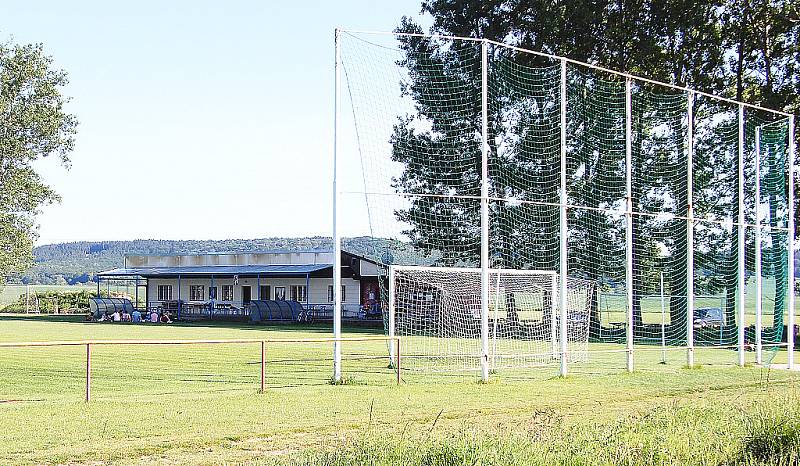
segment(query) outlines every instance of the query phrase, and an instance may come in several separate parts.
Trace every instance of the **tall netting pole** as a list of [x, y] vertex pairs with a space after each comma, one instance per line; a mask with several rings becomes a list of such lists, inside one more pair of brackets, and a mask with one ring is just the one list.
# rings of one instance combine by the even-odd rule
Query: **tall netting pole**
[[555, 361], [558, 355], [558, 322], [556, 318], [556, 313], [557, 309], [556, 298], [558, 294], [558, 278], [557, 274], [553, 274], [551, 280], [551, 285], [550, 290], [551, 294], [550, 305], [550, 332], [551, 346], [552, 360]]
[[[337, 189], [338, 173], [337, 166], [339, 110], [340, 104], [341, 65], [340, 46], [340, 31], [336, 28], [335, 33], [335, 84], [334, 107], [334, 139], [333, 170], [333, 248], [333, 290], [334, 300], [333, 327], [334, 339], [341, 338], [341, 316], [342, 312], [341, 289], [341, 241], [338, 225], [338, 193]], [[341, 341], [334, 340], [334, 368], [333, 379], [337, 382], [341, 380]]]
[[481, 82], [482, 136], [482, 161], [481, 204], [481, 363], [482, 381], [488, 381], [489, 375], [489, 361], [488, 356], [489, 350], [488, 325], [489, 303], [489, 217], [488, 198], [489, 194], [488, 177], [488, 157], [489, 153], [488, 134], [488, 42], [484, 39], [481, 43]]
[[761, 176], [760, 163], [760, 150], [761, 128], [756, 126], [754, 147], [755, 157], [755, 214], [754, 241], [755, 249], [754, 253], [755, 267], [755, 340], [756, 364], [762, 364], [762, 258], [761, 214], [761, 193], [760, 180]]
[[625, 177], [626, 187], [626, 249], [626, 325], [626, 367], [628, 372], [632, 372], [634, 368], [634, 356], [633, 352], [634, 340], [633, 295], [633, 241], [632, 237], [633, 227], [632, 212], [633, 208], [632, 193], [632, 114], [631, 81], [628, 77], [625, 82], [625, 141], [626, 173]]
[[560, 211], [559, 244], [560, 261], [559, 266], [560, 281], [559, 298], [559, 335], [561, 356], [559, 373], [564, 378], [567, 374], [567, 304], [567, 280], [568, 272], [567, 249], [567, 210], [566, 157], [567, 149], [566, 145], [567, 101], [567, 60], [561, 59], [561, 68], [560, 98], [561, 102], [560, 129]]
[[395, 337], [395, 313], [396, 309], [395, 276], [396, 272], [393, 266], [389, 266], [389, 271], [388, 294], [389, 298], [388, 309], [388, 336], [390, 337], [389, 344], [390, 364], [393, 364], [395, 360], [395, 348], [396, 342], [391, 338]]
[[737, 260], [737, 285], [738, 325], [737, 329], [738, 333], [738, 363], [741, 367], [745, 365], [745, 251], [745, 233], [744, 172], [744, 146], [745, 132], [744, 105], [739, 104], [738, 125], [738, 223]]
[[691, 368], [694, 364], [694, 283], [694, 234], [693, 177], [694, 142], [694, 92], [688, 92], [687, 97], [687, 207], [687, 244], [686, 248], [687, 258], [686, 266], [687, 286], [687, 313], [686, 326], [687, 366]]
[[787, 289], [788, 293], [787, 349], [789, 369], [793, 369], [794, 363], [794, 336], [795, 314], [795, 277], [794, 266], [795, 213], [794, 196], [794, 175], [795, 153], [795, 124], [794, 115], [789, 116], [788, 141], [788, 242], [788, 249], [787, 253], [788, 259], [788, 285]]

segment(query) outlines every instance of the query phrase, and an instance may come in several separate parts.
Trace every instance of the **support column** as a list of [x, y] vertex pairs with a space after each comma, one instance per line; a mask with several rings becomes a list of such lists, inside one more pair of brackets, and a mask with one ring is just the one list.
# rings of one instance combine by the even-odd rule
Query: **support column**
[[788, 284], [787, 291], [788, 295], [787, 304], [787, 327], [788, 325], [787, 338], [788, 366], [792, 370], [794, 366], [794, 353], [795, 297], [795, 279], [794, 264], [795, 230], [794, 178], [795, 166], [795, 121], [793, 115], [789, 117], [788, 139], [789, 144], [788, 157], [788, 233], [788, 271]]
[[180, 320], [181, 309], [182, 305], [181, 294], [181, 275], [178, 275], [178, 282], [177, 286], [178, 290], [177, 297], [177, 319]]
[[309, 298], [310, 296], [310, 275], [308, 272], [306, 275], [306, 286], [305, 297], [306, 309], [308, 309], [310, 304]]
[[693, 254], [694, 250], [693, 231], [694, 226], [693, 193], [693, 172], [694, 138], [693, 134], [694, 124], [693, 107], [694, 109], [694, 93], [690, 91], [687, 96], [687, 190], [687, 244], [686, 255], [687, 259], [686, 270], [687, 283], [686, 290], [687, 297], [686, 308], [686, 344], [687, 350], [686, 357], [687, 367], [691, 368], [694, 364], [694, 264]]
[[482, 114], [481, 118], [482, 124], [481, 197], [481, 322], [481, 379], [485, 382], [489, 380], [489, 366], [488, 355], [489, 351], [488, 326], [489, 300], [489, 212], [488, 159], [489, 153], [488, 134], [488, 43], [485, 39], [481, 44], [481, 104]]
[[215, 283], [214, 279], [214, 275], [212, 273], [211, 277], [209, 291], [209, 316], [213, 321], [214, 307], [214, 301], [216, 298], [216, 293], [212, 298], [211, 294], [212, 290], [210, 290], [214, 287]]
[[334, 301], [333, 324], [334, 348], [334, 365], [333, 380], [338, 383], [341, 379], [341, 342], [337, 339], [341, 338], [341, 317], [342, 313], [341, 278], [341, 241], [338, 225], [338, 190], [337, 186], [338, 176], [338, 165], [337, 161], [338, 149], [338, 126], [340, 106], [341, 69], [340, 50], [340, 31], [336, 28], [335, 33], [335, 82], [334, 105], [334, 130], [333, 173], [332, 193], [333, 199], [333, 255], [333, 287]]
[[559, 267], [560, 280], [559, 287], [559, 327], [560, 353], [560, 376], [565, 377], [568, 371], [568, 365], [567, 318], [567, 308], [568, 304], [567, 297], [568, 262], [567, 257], [568, 252], [567, 205], [568, 201], [567, 194], [566, 173], [567, 169], [566, 160], [567, 84], [567, 60], [561, 59], [560, 110], [560, 212], [559, 245], [560, 262]]
[[761, 197], [760, 180], [761, 176], [760, 167], [760, 145], [761, 127], [755, 129], [755, 229], [754, 237], [755, 249], [755, 305], [755, 341], [756, 363], [762, 365], [762, 328], [763, 324], [762, 319], [762, 299], [763, 295], [762, 286], [762, 252], [761, 206]]
[[633, 209], [632, 188], [632, 113], [631, 80], [627, 77], [625, 88], [625, 140], [626, 162], [626, 274], [626, 367], [628, 372], [634, 372], [634, 323], [633, 312], [634, 308], [633, 293], [633, 226], [632, 213]]
[[739, 366], [745, 366], [745, 262], [745, 214], [744, 191], [744, 142], [745, 136], [744, 105], [739, 104], [738, 149], [738, 226], [737, 257], [737, 295], [738, 317], [738, 362]]

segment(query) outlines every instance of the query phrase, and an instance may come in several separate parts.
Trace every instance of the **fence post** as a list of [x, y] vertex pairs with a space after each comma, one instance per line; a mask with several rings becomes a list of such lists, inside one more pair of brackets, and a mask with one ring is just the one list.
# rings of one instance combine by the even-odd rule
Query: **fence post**
[[86, 369], [85, 392], [85, 401], [89, 402], [91, 398], [91, 343], [86, 343]]
[[265, 393], [265, 341], [263, 340], [259, 343], [261, 343], [261, 349], [260, 372], [260, 393]]

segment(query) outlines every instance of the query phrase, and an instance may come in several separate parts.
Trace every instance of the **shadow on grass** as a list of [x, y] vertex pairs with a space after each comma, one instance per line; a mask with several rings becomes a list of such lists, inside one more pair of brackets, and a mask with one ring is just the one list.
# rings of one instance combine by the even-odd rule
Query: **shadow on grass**
[[[0, 314], [0, 322], [10, 322], [14, 321], [25, 322], [44, 322], [92, 325], [141, 326], [191, 328], [237, 329], [256, 330], [278, 330], [289, 333], [318, 333], [328, 337], [332, 332], [332, 323], [290, 323], [268, 322], [255, 324], [247, 321], [213, 320], [191, 321], [175, 321], [170, 324], [130, 323], [111, 323], [87, 321], [85, 314], [46, 315], [7, 314]], [[343, 331], [356, 330], [360, 333], [383, 335], [383, 326], [369, 327], [358, 325], [348, 325], [343, 321]]]

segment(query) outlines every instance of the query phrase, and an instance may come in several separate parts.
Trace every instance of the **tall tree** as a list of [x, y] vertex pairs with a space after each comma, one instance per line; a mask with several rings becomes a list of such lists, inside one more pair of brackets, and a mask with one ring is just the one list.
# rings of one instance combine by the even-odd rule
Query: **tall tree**
[[[689, 87], [787, 111], [798, 108], [800, 85], [800, 64], [798, 0], [679, 0], [675, 2], [636, 0], [555, 2], [551, 0], [426, 0], [421, 9], [433, 17], [432, 34], [486, 38], [624, 71], [683, 87]], [[685, 328], [688, 285], [698, 292], [727, 292], [729, 317], [733, 311], [737, 257], [736, 232], [695, 224], [695, 284], [686, 283], [688, 222], [684, 221], [688, 206], [685, 93], [638, 83], [634, 88], [633, 133], [633, 210], [647, 215], [633, 215], [634, 321], [640, 327], [642, 295], [655, 292], [659, 273], [663, 271], [670, 297], [671, 323]], [[621, 182], [619, 140], [624, 114], [618, 106], [622, 90], [608, 83], [602, 73], [570, 73], [569, 83], [588, 91], [569, 100], [568, 145], [569, 203], [586, 209], [570, 209], [569, 272], [598, 282], [619, 283], [624, 277], [624, 224], [602, 211], [625, 197]], [[694, 212], [720, 219], [737, 219], [735, 121], [728, 116], [730, 108], [713, 99], [695, 98]], [[552, 169], [558, 169], [557, 154], [539, 154], [537, 160], [530, 160], [531, 146], [502, 144], [505, 139], [524, 143], [529, 136], [526, 126], [543, 133], [553, 121], [546, 105], [553, 95], [517, 95], [510, 86], [503, 98], [490, 102], [490, 154], [505, 164], [502, 170], [532, 179], [552, 180]], [[521, 206], [492, 207], [492, 244], [501, 244], [499, 255], [504, 265], [555, 267], [552, 252], [558, 231], [550, 212], [551, 223], [521, 222], [520, 218], [536, 218]], [[460, 231], [450, 230], [446, 238], [441, 231], [416, 228], [411, 238], [419, 245], [433, 242], [472, 245], [466, 255], [475, 262], [478, 244], [463, 235], [478, 230], [478, 211], [458, 208]], [[511, 53], [504, 57], [492, 56], [490, 82], [501, 80], [497, 58], [510, 59], [523, 82], [535, 82], [526, 66], [547, 66], [541, 58]], [[536, 193], [529, 188], [511, 195], [514, 185], [501, 185], [493, 178], [492, 193], [519, 199], [554, 199], [557, 192], [540, 187]], [[476, 126], [480, 109], [471, 107], [468, 126], [469, 154], [479, 155], [480, 128]], [[502, 257], [525, 249], [537, 252], [535, 265]], [[479, 182], [479, 166], [466, 164], [462, 166], [476, 190]], [[406, 32], [422, 32], [420, 27], [405, 19], [399, 29]], [[418, 96], [425, 94], [424, 85], [412, 71], [411, 79]], [[479, 92], [476, 69], [468, 80], [474, 98]], [[429, 215], [446, 204], [426, 198]], [[422, 225], [410, 210], [403, 220], [413, 225]], [[527, 114], [526, 122], [519, 119], [509, 122], [506, 115]], [[419, 188], [425, 175], [417, 171], [413, 186]], [[770, 208], [777, 213], [780, 199], [770, 199]], [[670, 220], [656, 213], [677, 216]], [[426, 117], [436, 118], [429, 107]], [[410, 55], [420, 50], [405, 48]], [[752, 193], [751, 180], [745, 190]]]
[[[431, 33], [488, 38], [640, 74], [681, 85], [693, 85], [714, 91], [718, 90], [722, 52], [715, 23], [715, 4], [703, 4], [688, 0], [672, 10], [655, 1], [572, 2], [567, 9], [565, 4], [543, 0], [531, 2], [515, 1], [478, 2], [447, 0], [432, 0], [423, 3], [423, 10], [434, 17]], [[580, 177], [570, 177], [570, 204], [585, 206], [589, 209], [571, 209], [570, 214], [570, 272], [595, 281], [619, 281], [624, 275], [624, 233], [620, 221], [602, 210], [624, 198], [624, 171], [619, 163], [624, 159], [624, 87], [607, 83], [603, 75], [571, 73], [570, 85], [593, 90], [584, 96], [579, 95], [570, 102], [570, 144], [568, 168], [570, 174], [581, 173]], [[651, 277], [658, 238], [668, 246], [670, 255], [685, 257], [685, 252], [675, 250], [686, 243], [674, 239], [686, 236], [685, 223], [682, 232], [678, 221], [673, 223], [669, 233], [654, 234], [654, 228], [665, 228], [644, 215], [634, 217], [634, 271], [637, 285], [634, 298], [637, 323], [641, 321], [639, 298], [644, 291], [654, 291], [644, 286]], [[636, 123], [634, 163], [640, 182], [634, 186], [634, 208], [640, 211], [652, 204], [652, 193], [658, 180], [645, 181], [653, 166], [686, 164], [685, 158], [655, 160], [659, 153], [647, 150], [641, 143], [649, 129]], [[545, 167], [558, 169], [556, 152], [539, 173], [530, 171], [530, 164], [521, 164], [519, 155], [508, 163], [525, 166], [526, 176], [554, 180]], [[661, 186], [673, 190], [685, 211], [686, 186], [674, 186], [674, 179], [662, 180]], [[646, 112], [656, 112], [644, 102], [637, 106], [635, 120], [642, 121]], [[537, 64], [537, 58], [524, 54], [512, 57], [516, 62]], [[493, 124], [495, 138], [499, 129], [519, 136], [513, 127]], [[400, 29], [409, 32], [421, 32], [418, 27], [405, 20]], [[557, 237], [556, 227], [547, 238], [551, 249]], [[674, 277], [679, 269], [686, 270], [678, 261], [671, 261]], [[516, 238], [534, 233], [514, 228]], [[673, 128], [676, 144], [685, 130]], [[492, 216], [499, 221], [505, 220], [505, 210]], [[508, 106], [513, 97], [493, 107]], [[479, 138], [479, 128], [474, 128], [473, 139]], [[544, 268], [555, 268], [555, 263], [541, 264]], [[696, 15], [684, 15], [686, 9], [696, 11]], [[515, 71], [524, 74], [524, 67], [516, 66]], [[545, 102], [548, 96], [539, 96], [538, 102]], [[532, 105], [527, 108], [540, 109], [545, 105]], [[557, 194], [553, 188], [550, 198]]]
[[32, 262], [32, 248], [36, 235], [36, 217], [41, 206], [58, 201], [59, 197], [42, 179], [32, 166], [33, 162], [43, 157], [57, 156], [65, 167], [69, 167], [69, 153], [73, 150], [77, 121], [75, 117], [65, 111], [64, 106], [67, 100], [62, 94], [62, 88], [68, 83], [66, 72], [53, 68], [53, 59], [45, 54], [41, 44], [18, 45], [0, 42], [0, 281], [11, 272], [25, 270]]

